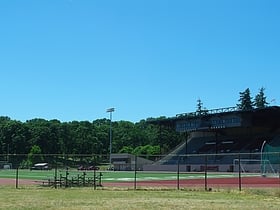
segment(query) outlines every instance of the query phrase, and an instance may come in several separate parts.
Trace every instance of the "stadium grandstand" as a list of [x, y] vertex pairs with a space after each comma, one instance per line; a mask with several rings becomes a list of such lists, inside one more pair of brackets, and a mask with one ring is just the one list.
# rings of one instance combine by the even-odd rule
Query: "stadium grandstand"
[[[186, 140], [179, 145], [171, 152], [161, 159], [153, 164], [144, 168], [148, 171], [150, 167], [154, 170], [172, 170], [178, 163], [187, 166], [182, 170], [191, 171], [199, 171], [204, 166], [205, 158], [207, 154], [207, 163], [214, 171], [234, 171], [234, 163], [237, 157], [235, 154], [241, 154], [244, 163], [244, 159], [253, 164], [258, 165], [262, 159], [262, 151], [265, 147], [271, 145], [275, 148], [280, 147], [280, 107], [276, 106], [270, 106], [265, 108], [260, 108], [248, 110], [240, 110], [236, 107], [225, 108], [209, 110], [205, 110], [198, 112], [179, 114], [174, 117], [150, 121], [151, 123], [174, 128], [176, 131], [186, 133]], [[254, 171], [260, 170], [259, 167], [255, 167]]]

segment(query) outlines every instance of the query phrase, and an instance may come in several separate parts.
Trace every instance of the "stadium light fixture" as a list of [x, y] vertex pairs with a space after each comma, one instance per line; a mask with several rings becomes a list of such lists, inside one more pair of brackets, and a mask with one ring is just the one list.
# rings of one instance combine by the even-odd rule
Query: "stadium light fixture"
[[112, 168], [112, 157], [111, 159], [112, 151], [112, 112], [116, 111], [115, 110], [115, 108], [109, 108], [105, 111], [110, 113], [110, 126], [109, 141], [109, 165], [111, 171]]

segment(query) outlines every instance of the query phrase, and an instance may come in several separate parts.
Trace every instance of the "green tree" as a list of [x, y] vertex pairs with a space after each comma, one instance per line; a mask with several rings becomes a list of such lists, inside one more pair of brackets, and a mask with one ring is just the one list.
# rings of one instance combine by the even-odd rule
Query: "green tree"
[[268, 104], [266, 100], [266, 96], [264, 94], [265, 88], [263, 87], [259, 89], [259, 93], [255, 96], [254, 103], [255, 107], [258, 108], [265, 108]]
[[[129, 147], [133, 147], [134, 135], [134, 133], [136, 130], [135, 124], [131, 122], [125, 121], [120, 121], [118, 122], [114, 122], [113, 125], [114, 127], [113, 132], [114, 130], [113, 137], [113, 143], [112, 141], [113, 147], [113, 151], [117, 152], [118, 151], [123, 150], [126, 146]], [[123, 151], [122, 153], [124, 153]]]
[[27, 150], [26, 151], [27, 146], [26, 139], [28, 135], [28, 131], [24, 124], [18, 121], [12, 120], [5, 120], [2, 118], [5, 121], [0, 121], [0, 143], [1, 149], [3, 153], [26, 154]]
[[[110, 121], [107, 119], [98, 119], [93, 122], [94, 127], [95, 131], [96, 143], [96, 150], [95, 154], [100, 154], [104, 155], [105, 154], [109, 154], [109, 135]], [[113, 148], [112, 147], [114, 153], [115, 150], [114, 145], [115, 135], [115, 131], [114, 126], [115, 128], [115, 122], [112, 123], [113, 131], [113, 143], [112, 142]]]
[[37, 145], [33, 145], [28, 155], [27, 162], [29, 165], [29, 167], [34, 164], [39, 162], [43, 161], [42, 152], [41, 148]]
[[197, 100], [197, 107], [196, 112], [198, 112], [200, 114], [202, 112], [203, 108], [203, 104], [200, 98]]
[[150, 144], [143, 146], [139, 146], [135, 148], [132, 152], [132, 154], [141, 156], [145, 156], [145, 158], [150, 158], [152, 156], [161, 154], [160, 153], [160, 149], [159, 145], [155, 146], [149, 145]]
[[208, 112], [207, 108], [202, 106], [204, 105], [203, 104], [200, 98], [197, 100], [197, 107], [196, 111], [198, 115], [201, 115], [209, 113]]
[[47, 154], [51, 153], [52, 154], [58, 153], [59, 143], [59, 136], [60, 134], [58, 133], [59, 129], [60, 122], [56, 120], [49, 121], [44, 119], [35, 119], [31, 120], [26, 122], [28, 123], [26, 123], [29, 128], [29, 130], [31, 137], [29, 140], [29, 144], [30, 146], [37, 145], [42, 149], [42, 153]]
[[119, 153], [124, 153], [133, 154], [133, 148], [130, 146], [124, 146], [123, 148], [119, 150]]
[[250, 90], [248, 87], [244, 92], [240, 92], [240, 97], [238, 101], [241, 102], [236, 106], [241, 110], [249, 110], [253, 109], [253, 105], [252, 98], [250, 94]]

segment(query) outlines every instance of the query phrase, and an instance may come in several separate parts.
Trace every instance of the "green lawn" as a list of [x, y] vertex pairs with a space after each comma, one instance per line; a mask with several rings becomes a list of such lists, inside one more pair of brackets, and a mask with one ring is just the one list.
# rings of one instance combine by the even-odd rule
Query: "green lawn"
[[33, 187], [27, 187], [16, 189], [7, 186], [2, 188], [0, 185], [0, 209], [20, 209], [24, 210], [31, 209], [65, 209], [69, 210], [80, 209], [100, 209], [104, 210], [109, 209], [159, 209], [163, 210], [168, 209], [240, 209], [244, 210], [249, 209], [279, 209], [280, 203], [279, 190], [271, 190], [267, 191], [257, 190], [249, 190], [240, 192], [232, 190], [221, 190], [209, 192], [202, 191], [180, 190], [152, 190], [148, 191], [142, 190], [95, 190], [87, 188], [56, 189]]
[[[135, 177], [135, 173], [133, 171], [129, 172], [106, 171], [102, 171], [102, 181], [105, 182], [131, 181], [133, 181]], [[19, 178], [21, 179], [42, 180], [53, 179], [55, 175], [55, 170], [47, 171], [41, 171], [19, 170]], [[138, 181], [147, 180], [177, 180], [177, 173], [167, 173], [163, 172], [159, 173], [143, 172], [138, 171], [136, 175]], [[181, 173], [179, 177], [181, 179], [204, 178], [204, 173]], [[16, 170], [0, 170], [0, 178], [16, 178]], [[208, 173], [208, 178], [215, 177], [215, 178], [222, 177], [236, 177], [237, 174], [226, 173], [216, 174], [212, 174]], [[83, 172], [75, 170], [69, 170], [69, 178], [74, 177], [79, 175], [83, 175]], [[57, 175], [59, 178], [60, 174], [65, 177], [66, 172], [65, 170], [57, 170]], [[86, 171], [86, 177], [93, 177], [93, 171]], [[97, 170], [97, 175], [101, 174]]]

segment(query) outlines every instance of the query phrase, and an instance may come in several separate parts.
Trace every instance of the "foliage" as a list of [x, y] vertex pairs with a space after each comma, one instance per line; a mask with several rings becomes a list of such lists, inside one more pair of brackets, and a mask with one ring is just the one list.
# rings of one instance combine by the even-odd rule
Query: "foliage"
[[27, 164], [30, 164], [29, 167], [34, 164], [39, 162], [43, 161], [42, 152], [41, 148], [37, 145], [33, 145], [28, 155], [27, 162]]
[[236, 106], [241, 110], [249, 110], [253, 109], [253, 105], [252, 98], [250, 94], [250, 90], [248, 87], [244, 92], [240, 92], [240, 97], [238, 101], [241, 102]]
[[119, 153], [123, 153], [134, 154], [133, 152], [133, 148], [130, 146], [124, 146], [120, 151], [119, 149]]
[[261, 87], [263, 88], [260, 88], [259, 93], [255, 96], [254, 103], [255, 107], [258, 108], [265, 108], [268, 104], [266, 100], [266, 98], [264, 94], [264, 92], [265, 88]]
[[207, 111], [206, 107], [203, 107], [203, 104], [200, 98], [197, 100], [197, 106], [196, 113], [197, 111], [198, 115], [207, 114], [208, 110]]
[[267, 107], [268, 103], [267, 104], [265, 93], [264, 95], [265, 87], [264, 89], [263, 87], [259, 89], [259, 93], [255, 96], [254, 101], [252, 101], [251, 93], [249, 88], [245, 89], [245, 91], [244, 92], [240, 92], [239, 104], [237, 104], [237, 107], [241, 110], [250, 110], [254, 108], [263, 108]]
[[197, 100], [197, 107], [196, 111], [199, 112], [201, 112], [203, 107], [203, 104], [200, 98]]
[[[34, 119], [24, 122], [15, 121], [7, 117], [0, 117], [0, 154], [29, 154], [28, 159], [20, 164], [25, 167], [40, 161], [35, 159], [38, 153], [47, 154], [88, 154], [109, 155], [109, 135], [110, 121], [107, 119], [99, 119], [92, 122], [84, 121], [61, 122], [57, 120]], [[120, 152], [138, 154], [152, 155], [161, 153], [165, 153], [170, 150], [183, 140], [180, 134], [176, 133], [174, 129], [162, 127], [148, 123], [146, 120], [141, 120], [140, 122], [134, 123], [126, 121], [117, 121], [112, 123], [113, 132], [112, 147], [112, 153]]]

